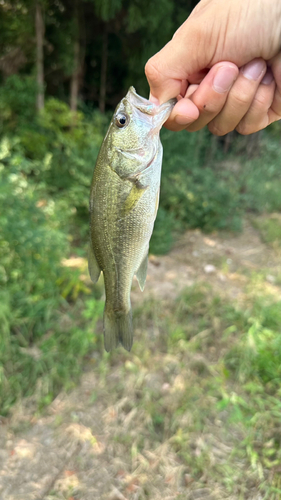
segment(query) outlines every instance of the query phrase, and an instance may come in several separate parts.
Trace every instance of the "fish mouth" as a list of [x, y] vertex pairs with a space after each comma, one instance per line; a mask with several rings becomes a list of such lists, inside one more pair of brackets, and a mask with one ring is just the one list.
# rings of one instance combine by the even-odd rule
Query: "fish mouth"
[[142, 112], [149, 115], [152, 115], [155, 123], [154, 122], [155, 127], [159, 130], [163, 124], [167, 119], [177, 101], [175, 98], [168, 101], [160, 105], [153, 103], [147, 99], [137, 94], [135, 87], [131, 86], [125, 98], [135, 107]]
[[128, 91], [127, 95], [125, 97], [130, 103], [142, 112], [150, 115], [154, 115], [156, 110], [156, 105], [145, 98], [137, 94], [136, 89], [132, 86], [131, 86]]

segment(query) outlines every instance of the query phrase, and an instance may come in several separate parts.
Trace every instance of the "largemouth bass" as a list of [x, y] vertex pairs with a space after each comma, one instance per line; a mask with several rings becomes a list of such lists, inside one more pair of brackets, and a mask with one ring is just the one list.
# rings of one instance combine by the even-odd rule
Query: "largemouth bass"
[[90, 196], [90, 237], [89, 272], [93, 282], [97, 281], [102, 270], [104, 277], [106, 300], [104, 314], [104, 340], [105, 350], [110, 351], [120, 343], [129, 351], [133, 342], [133, 331], [130, 293], [133, 277], [135, 273], [142, 291], [146, 280], [149, 244], [158, 208], [162, 155], [162, 147], [159, 135], [160, 130], [172, 110], [175, 100], [171, 100], [159, 106], [138, 95], [132, 86], [116, 109], [101, 147], [94, 170]]

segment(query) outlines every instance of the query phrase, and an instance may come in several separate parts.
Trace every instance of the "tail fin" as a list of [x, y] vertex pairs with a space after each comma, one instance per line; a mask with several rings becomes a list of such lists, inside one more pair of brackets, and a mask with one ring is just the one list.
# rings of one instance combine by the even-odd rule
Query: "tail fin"
[[120, 342], [127, 351], [130, 351], [132, 346], [133, 340], [132, 310], [131, 309], [127, 312], [125, 311], [121, 311], [115, 312], [111, 310], [106, 306], [104, 312], [104, 342], [105, 350], [108, 352], [115, 348]]

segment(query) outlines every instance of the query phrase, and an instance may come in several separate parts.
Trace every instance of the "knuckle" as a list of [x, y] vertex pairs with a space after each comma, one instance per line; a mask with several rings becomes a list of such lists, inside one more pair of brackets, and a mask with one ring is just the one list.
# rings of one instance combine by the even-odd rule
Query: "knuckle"
[[237, 93], [233, 94], [232, 99], [233, 97], [233, 102], [235, 103], [235, 107], [243, 108], [248, 107], [251, 103], [251, 101], [252, 99], [249, 100], [249, 95], [246, 94], [241, 92], [242, 93]]
[[147, 79], [150, 83], [154, 84], [159, 81], [160, 77], [160, 72], [155, 65], [154, 58], [152, 58], [148, 60], [145, 66], [145, 74], [147, 78]]
[[261, 92], [259, 93], [257, 93], [253, 100], [252, 105], [254, 108], [258, 108], [260, 110], [268, 110], [272, 102], [272, 99], [269, 99], [269, 96]]
[[253, 124], [248, 124], [247, 121], [242, 120], [237, 126], [236, 129], [237, 132], [242, 135], [249, 135], [254, 133], [260, 129], [257, 127], [253, 127]]
[[223, 136], [227, 134], [231, 130], [226, 130], [222, 128], [219, 124], [214, 123], [213, 121], [209, 123], [208, 126], [209, 131], [214, 135], [219, 136]]

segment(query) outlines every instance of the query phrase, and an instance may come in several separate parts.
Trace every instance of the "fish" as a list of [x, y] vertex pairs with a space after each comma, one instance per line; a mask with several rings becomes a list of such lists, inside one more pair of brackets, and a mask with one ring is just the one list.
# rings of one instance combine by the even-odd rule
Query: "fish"
[[162, 126], [168, 118], [176, 101], [172, 99], [165, 103], [157, 105], [137, 94], [134, 87], [130, 87], [128, 92], [116, 108], [99, 152], [93, 174], [90, 195], [90, 239], [88, 265], [90, 277], [95, 284], [98, 280], [102, 270], [104, 278], [105, 292], [106, 298], [104, 312], [104, 348], [109, 352], [121, 343], [126, 350], [130, 351], [133, 343], [133, 330], [130, 294], [133, 278], [135, 274], [142, 292], [146, 281], [149, 244], [158, 208], [163, 150], [159, 133]]

